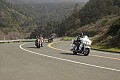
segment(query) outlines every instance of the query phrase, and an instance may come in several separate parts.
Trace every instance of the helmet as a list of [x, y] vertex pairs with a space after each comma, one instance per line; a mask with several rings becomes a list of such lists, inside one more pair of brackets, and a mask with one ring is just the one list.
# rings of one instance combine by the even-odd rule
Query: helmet
[[78, 37], [82, 38], [83, 37], [83, 33], [81, 33], [76, 37]]
[[81, 35], [76, 36], [79, 37], [81, 37]]
[[84, 38], [88, 39], [88, 36], [84, 36]]

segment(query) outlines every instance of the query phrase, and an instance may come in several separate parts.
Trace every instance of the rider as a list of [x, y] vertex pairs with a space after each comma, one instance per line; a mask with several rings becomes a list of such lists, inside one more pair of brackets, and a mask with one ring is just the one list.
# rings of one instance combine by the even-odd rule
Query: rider
[[35, 45], [37, 45], [39, 38], [40, 37], [36, 36]]
[[43, 47], [43, 44], [44, 40], [42, 35], [39, 35], [39, 38], [41, 42], [41, 47]]
[[77, 50], [79, 50], [79, 47], [81, 43], [81, 38], [83, 38], [83, 34], [82, 32], [79, 36], [78, 34], [77, 41], [79, 44], [75, 45], [77, 46]]
[[54, 36], [52, 35], [51, 34], [48, 38], [48, 40], [54, 41], [53, 40]]
[[52, 42], [54, 37], [52, 34], [51, 37]]
[[41, 43], [41, 47], [43, 47], [43, 44], [44, 40], [42, 36], [43, 35], [38, 35], [40, 36], [36, 36], [35, 44], [35, 46], [38, 41], [38, 39]]
[[[81, 43], [81, 38], [83, 38], [83, 33], [79, 34], [76, 38], [77, 39], [74, 39], [73, 43], [75, 46], [74, 45], [73, 49], [74, 51], [77, 46], [77, 49], [75, 50], [79, 50], [79, 47]], [[78, 43], [79, 43], [79, 44], [78, 45]]]

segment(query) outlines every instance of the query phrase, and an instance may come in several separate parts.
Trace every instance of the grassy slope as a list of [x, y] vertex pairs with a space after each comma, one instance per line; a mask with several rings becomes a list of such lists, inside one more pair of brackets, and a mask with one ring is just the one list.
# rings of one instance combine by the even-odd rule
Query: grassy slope
[[120, 33], [118, 32], [120, 29], [120, 18], [119, 16], [111, 15], [112, 16], [107, 16], [103, 18], [98, 20], [97, 22], [93, 23], [90, 24], [82, 27], [78, 29], [72, 33], [70, 34], [72, 35], [76, 35], [80, 33], [81, 32], [82, 32], [86, 35], [92, 36], [93, 37], [92, 40], [93, 42], [91, 47], [95, 49], [105, 50], [110, 51], [120, 52], [120, 38], [118, 34]]
[[79, 32], [85, 32], [83, 33], [92, 37], [98, 34], [106, 32], [110, 26], [111, 25], [113, 24], [115, 20], [119, 18], [118, 16], [112, 15], [111, 16], [107, 16], [102, 18], [103, 19], [100, 19], [97, 21], [93, 23], [83, 26], [79, 28], [70, 34], [73, 35], [81, 33]]
[[24, 15], [15, 10], [12, 4], [8, 3], [4, 1], [2, 3], [0, 0], [0, 31], [1, 35], [0, 33], [0, 39], [2, 39], [3, 41], [4, 38], [9, 39], [24, 38], [26, 38], [26, 34], [28, 37], [29, 35], [30, 34], [25, 32], [27, 28], [27, 27], [24, 29], [23, 30], [24, 26], [20, 26], [26, 22], [30, 21], [30, 19]]
[[113, 22], [106, 31], [97, 35], [93, 38], [93, 46], [91, 47], [98, 49], [112, 51], [120, 52], [120, 16], [118, 19], [113, 21]]

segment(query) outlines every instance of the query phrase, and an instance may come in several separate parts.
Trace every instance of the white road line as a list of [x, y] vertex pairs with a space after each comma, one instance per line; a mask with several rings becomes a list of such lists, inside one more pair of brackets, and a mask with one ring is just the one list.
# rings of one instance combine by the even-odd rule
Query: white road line
[[21, 49], [28, 52], [42, 56], [55, 59], [69, 62], [79, 64], [86, 65], [87, 66], [99, 68], [109, 70], [120, 72], [120, 70], [111, 68], [104, 67], [90, 64], [79, 62], [75, 61], [62, 58], [52, 56], [46, 55], [39, 53], [28, 50], [23, 48], [22, 46], [26, 44], [27, 44], [29, 43], [24, 43], [19, 46], [20, 48]]

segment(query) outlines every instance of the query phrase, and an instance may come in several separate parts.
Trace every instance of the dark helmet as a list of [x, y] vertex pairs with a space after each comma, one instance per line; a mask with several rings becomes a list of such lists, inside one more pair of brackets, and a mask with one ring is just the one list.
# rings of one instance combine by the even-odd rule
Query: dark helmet
[[78, 34], [81, 36], [79, 37], [83, 37], [83, 33]]
[[81, 33], [76, 37], [82, 38], [83, 37], [83, 33]]
[[42, 37], [42, 34], [39, 34], [39, 37]]
[[81, 36], [82, 35], [78, 35], [77, 38], [77, 40], [80, 40]]

